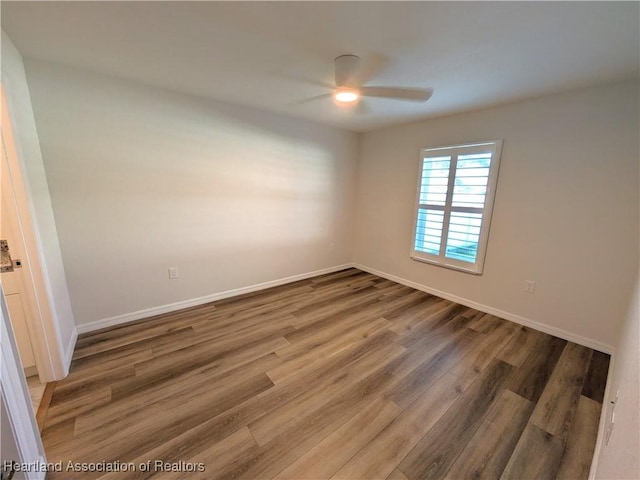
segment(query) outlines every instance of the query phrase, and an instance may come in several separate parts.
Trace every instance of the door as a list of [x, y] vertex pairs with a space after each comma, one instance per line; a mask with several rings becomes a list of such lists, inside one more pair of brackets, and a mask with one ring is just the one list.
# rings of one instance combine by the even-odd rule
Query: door
[[24, 271], [23, 264], [25, 257], [24, 247], [20, 233], [13, 189], [9, 177], [5, 153], [3, 150], [2, 157], [0, 212], [0, 248], [2, 256], [2, 263], [0, 271], [0, 280], [3, 287], [4, 295], [23, 368], [28, 377], [37, 373], [36, 362], [31, 338], [33, 334], [30, 330], [31, 321], [29, 307], [25, 290]]
[[[0, 195], [0, 201], [7, 206], [4, 212], [0, 209], [0, 229], [4, 218], [11, 219], [12, 224], [5, 228], [12, 230], [11, 234], [19, 237], [17, 243], [9, 244], [13, 259], [22, 259], [22, 269], [12, 277], [5, 279], [0, 277], [0, 281], [12, 283], [12, 279], [16, 279], [20, 296], [12, 299], [12, 303], [19, 304], [26, 320], [26, 328], [36, 361], [37, 371], [40, 381], [45, 382], [61, 379], [67, 374], [74, 338], [70, 340], [68, 350], [64, 350], [54, 311], [54, 300], [43, 260], [44, 250], [37, 236], [32, 211], [32, 202], [22, 172], [23, 163], [14, 131], [4, 83], [0, 83], [0, 107], [1, 112], [0, 131], [0, 179], [3, 195]], [[0, 299], [6, 304], [4, 294]]]

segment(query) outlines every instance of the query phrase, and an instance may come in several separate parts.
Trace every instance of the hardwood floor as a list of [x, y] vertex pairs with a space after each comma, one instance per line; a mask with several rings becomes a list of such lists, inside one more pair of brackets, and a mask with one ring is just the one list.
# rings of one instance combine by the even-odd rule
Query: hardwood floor
[[[353, 269], [217, 302], [82, 336], [78, 341], [70, 375], [55, 385], [42, 434], [49, 462], [63, 462], [63, 472], [50, 472], [49, 478], [351, 479], [506, 479], [587, 478], [595, 444], [610, 356]], [[83, 472], [82, 462], [121, 471]]]

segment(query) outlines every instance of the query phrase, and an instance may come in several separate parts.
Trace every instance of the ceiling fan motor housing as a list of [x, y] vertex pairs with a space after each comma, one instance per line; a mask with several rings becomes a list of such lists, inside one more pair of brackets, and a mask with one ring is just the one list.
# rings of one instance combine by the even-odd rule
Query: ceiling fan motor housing
[[335, 59], [335, 83], [336, 87], [357, 87], [360, 85], [356, 85], [356, 73], [360, 59], [357, 55], [341, 55]]

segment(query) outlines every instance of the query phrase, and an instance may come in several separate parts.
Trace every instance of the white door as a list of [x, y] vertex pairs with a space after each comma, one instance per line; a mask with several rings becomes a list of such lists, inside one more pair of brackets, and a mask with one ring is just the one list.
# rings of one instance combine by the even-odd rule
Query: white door
[[2, 267], [0, 277], [9, 314], [23, 368], [29, 376], [37, 373], [35, 357], [31, 340], [32, 335], [30, 331], [29, 308], [25, 294], [25, 283], [23, 277], [25, 256], [24, 247], [20, 231], [12, 185], [9, 177], [6, 157], [6, 153], [3, 148], [2, 154], [1, 181], [0, 236], [2, 252]]

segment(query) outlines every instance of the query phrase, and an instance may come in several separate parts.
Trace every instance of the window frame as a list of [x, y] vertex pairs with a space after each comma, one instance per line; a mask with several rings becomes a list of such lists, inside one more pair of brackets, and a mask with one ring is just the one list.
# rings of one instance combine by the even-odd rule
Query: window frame
[[[476, 275], [482, 275], [484, 266], [497, 185], [503, 140], [493, 140], [438, 147], [425, 147], [420, 149], [420, 155], [418, 164], [417, 187], [414, 206], [414, 216], [410, 252], [410, 258], [413, 260]], [[475, 210], [475, 208], [459, 207], [452, 207], [453, 191], [459, 154], [481, 153], [491, 151], [491, 162], [487, 179], [487, 189], [484, 206], [481, 210], [482, 218], [475, 263], [467, 262], [446, 257], [446, 246], [451, 212]], [[425, 159], [434, 154], [451, 155], [451, 161], [449, 169], [447, 194], [444, 207], [420, 203], [421, 191]], [[444, 216], [439, 255], [415, 250], [419, 214], [420, 208], [429, 208], [433, 210], [440, 210], [444, 211]]]

